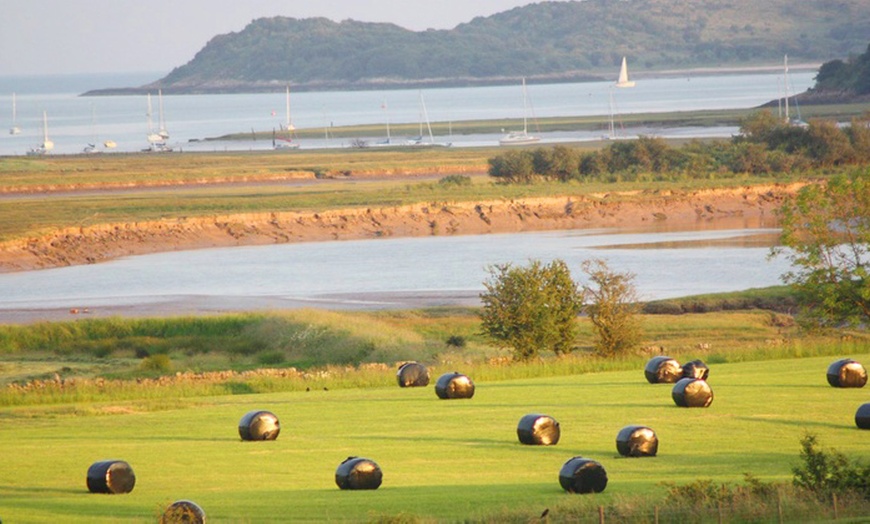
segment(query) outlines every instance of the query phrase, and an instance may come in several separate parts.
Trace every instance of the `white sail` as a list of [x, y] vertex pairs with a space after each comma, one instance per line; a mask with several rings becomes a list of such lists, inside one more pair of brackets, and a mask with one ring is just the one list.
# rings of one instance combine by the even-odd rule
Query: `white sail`
[[16, 95], [13, 91], [12, 96], [12, 125], [9, 131], [9, 135], [16, 135], [21, 133], [21, 129], [17, 125], [17, 121]]
[[287, 85], [285, 93], [286, 118], [285, 126], [285, 130], [290, 131], [294, 130], [295, 126], [292, 124], [291, 113], [290, 98], [290, 94], [289, 85]]
[[637, 84], [633, 81], [629, 80], [626, 57], [623, 57], [618, 79], [615, 87], [626, 88], [633, 87]]
[[162, 95], [162, 91], [160, 88], [158, 91], [158, 102], [159, 120], [159, 124], [158, 135], [164, 140], [168, 139], [170, 135], [166, 129], [165, 121], [164, 116]]

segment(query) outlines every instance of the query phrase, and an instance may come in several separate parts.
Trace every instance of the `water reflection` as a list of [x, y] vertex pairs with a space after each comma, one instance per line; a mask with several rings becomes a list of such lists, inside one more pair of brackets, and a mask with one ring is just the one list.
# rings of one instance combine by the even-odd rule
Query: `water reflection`
[[781, 259], [767, 260], [769, 242], [776, 229], [736, 229], [661, 233], [582, 230], [445, 237], [404, 238], [241, 247], [165, 253], [121, 259], [106, 263], [0, 275], [0, 321], [13, 322], [36, 318], [68, 317], [68, 308], [86, 309], [93, 314], [166, 314], [311, 306], [333, 308], [394, 308], [439, 305], [476, 305], [489, 265], [508, 262], [523, 264], [534, 258], [546, 262], [558, 258], [566, 261], [578, 280], [581, 261], [593, 257], [605, 258], [614, 270], [635, 272], [638, 291], [644, 300], [763, 287], [777, 284], [788, 263]]

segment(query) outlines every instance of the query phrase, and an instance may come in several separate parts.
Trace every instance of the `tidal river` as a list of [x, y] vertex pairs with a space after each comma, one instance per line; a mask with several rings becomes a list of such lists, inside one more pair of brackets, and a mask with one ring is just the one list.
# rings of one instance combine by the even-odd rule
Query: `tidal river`
[[307, 307], [339, 309], [379, 309], [445, 305], [477, 305], [490, 265], [509, 262], [522, 265], [534, 258], [545, 262], [558, 258], [567, 262], [576, 280], [583, 280], [579, 268], [583, 259], [604, 258], [614, 270], [633, 272], [641, 299], [648, 300], [778, 285], [781, 274], [789, 268], [786, 259], [767, 257], [779, 230], [771, 228], [671, 232], [587, 230], [303, 243], [172, 252], [125, 258], [99, 264], [5, 274], [0, 274], [0, 322], [7, 323], [115, 315], [161, 315]]

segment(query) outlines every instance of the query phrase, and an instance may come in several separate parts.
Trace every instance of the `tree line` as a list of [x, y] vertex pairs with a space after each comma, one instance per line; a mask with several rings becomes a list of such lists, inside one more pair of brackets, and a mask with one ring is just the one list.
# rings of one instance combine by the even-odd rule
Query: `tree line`
[[870, 164], [870, 115], [852, 121], [852, 125], [842, 128], [832, 121], [814, 120], [805, 125], [796, 125], [777, 117], [766, 109], [741, 119], [740, 134], [727, 141], [694, 141], [675, 148], [662, 138], [642, 136], [635, 140], [618, 140], [599, 150], [589, 151], [563, 146], [511, 150], [488, 159], [488, 173], [504, 183], [528, 183], [538, 180], [615, 182], [620, 181], [710, 179], [733, 177], [746, 174], [764, 176], [808, 171], [814, 169]]

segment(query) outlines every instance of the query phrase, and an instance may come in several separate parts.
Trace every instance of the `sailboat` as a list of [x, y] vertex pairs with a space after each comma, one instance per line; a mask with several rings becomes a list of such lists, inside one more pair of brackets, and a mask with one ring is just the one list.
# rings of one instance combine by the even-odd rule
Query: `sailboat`
[[49, 139], [48, 134], [47, 115], [46, 111], [43, 111], [43, 139], [42, 143], [38, 146], [30, 149], [27, 153], [29, 155], [45, 155], [54, 148], [54, 143]]
[[[452, 145], [451, 143], [437, 143], [435, 142], [425, 102], [422, 91], [420, 91], [420, 122], [419, 135], [408, 139], [406, 144], [411, 146], [434, 147], [439, 146], [444, 147], [448, 147]], [[426, 129], [428, 136], [428, 142], [424, 137], [424, 132], [423, 125], [425, 121]]]
[[635, 87], [636, 82], [629, 80], [627, 64], [627, 60], [625, 56], [622, 59], [619, 75], [616, 83], [611, 88], [609, 91], [609, 111], [610, 115], [609, 126], [609, 134], [603, 138], [608, 139], [616, 139], [617, 137], [615, 126], [615, 105], [613, 91], [613, 87], [618, 88], [628, 88]]
[[166, 128], [163, 107], [162, 90], [158, 88], [158, 102], [159, 120], [159, 124], [158, 135], [164, 140], [168, 140], [170, 136]]
[[166, 141], [169, 135], [165, 128], [163, 121], [162, 102], [162, 92], [158, 90], [160, 112], [159, 116], [160, 120], [160, 128], [156, 133], [153, 128], [152, 111], [152, 105], [151, 94], [147, 92], [147, 110], [146, 115], [148, 132], [146, 138], [149, 143], [149, 147], [143, 151], [158, 152], [168, 152], [172, 149], [166, 145]]
[[273, 131], [273, 149], [299, 149], [299, 144], [292, 141], [291, 134], [296, 127], [292, 124], [290, 105], [290, 94], [289, 85], [288, 85], [285, 92], [286, 122], [280, 127], [287, 132], [287, 137], [276, 137]]
[[17, 120], [16, 95], [13, 91], [12, 96], [12, 125], [9, 131], [9, 135], [17, 135], [21, 133], [21, 129], [17, 125], [16, 120]]
[[528, 134], [527, 121], [528, 105], [528, 101], [525, 78], [522, 79], [523, 100], [523, 131], [518, 131], [510, 132], [504, 136], [499, 141], [499, 145], [522, 145], [534, 143], [541, 141], [539, 137]]
[[797, 98], [795, 98], [795, 104], [798, 114], [797, 118], [792, 119], [790, 115], [789, 101], [790, 95], [790, 88], [788, 76], [789, 71], [788, 62], [788, 56], [784, 54], [784, 83], [785, 97], [784, 95], [785, 113], [784, 120], [787, 125], [804, 126], [808, 125], [801, 119], [799, 108], [797, 105]]

